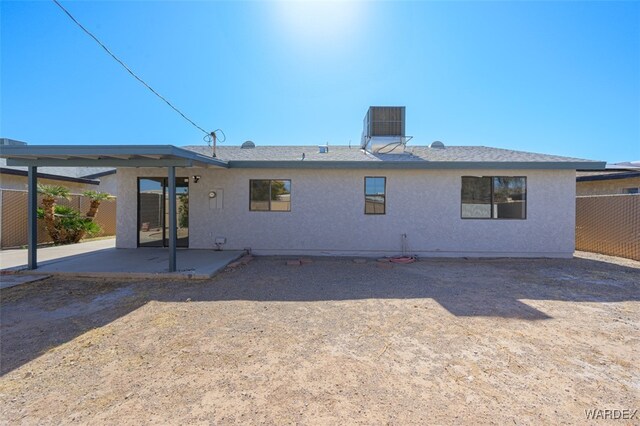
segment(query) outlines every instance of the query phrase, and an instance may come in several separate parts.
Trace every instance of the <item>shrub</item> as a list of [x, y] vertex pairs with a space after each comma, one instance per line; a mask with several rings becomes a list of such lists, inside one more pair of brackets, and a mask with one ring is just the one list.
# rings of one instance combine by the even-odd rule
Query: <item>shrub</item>
[[[80, 212], [70, 207], [57, 205], [54, 208], [53, 221], [52, 225], [54, 229], [54, 235], [57, 237], [53, 240], [55, 244], [67, 244], [76, 243], [86, 236], [91, 237], [99, 235], [102, 230], [100, 226], [90, 218], [83, 217]], [[45, 219], [45, 209], [38, 207], [37, 214], [39, 219]]]

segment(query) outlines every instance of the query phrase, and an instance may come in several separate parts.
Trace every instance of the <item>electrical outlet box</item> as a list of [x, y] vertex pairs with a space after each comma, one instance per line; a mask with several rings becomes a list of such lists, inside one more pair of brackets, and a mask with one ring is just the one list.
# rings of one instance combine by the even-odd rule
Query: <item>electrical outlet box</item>
[[209, 199], [209, 204], [210, 210], [221, 210], [223, 207], [223, 200], [224, 190], [221, 188], [216, 188], [209, 191], [208, 195]]

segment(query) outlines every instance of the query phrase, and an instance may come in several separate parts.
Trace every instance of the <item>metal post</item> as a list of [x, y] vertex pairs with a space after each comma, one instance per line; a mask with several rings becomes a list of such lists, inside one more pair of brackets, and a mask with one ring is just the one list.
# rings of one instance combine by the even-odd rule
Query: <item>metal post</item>
[[175, 166], [168, 166], [169, 212], [169, 272], [175, 272], [176, 270], [177, 223], [176, 204], [176, 185]]
[[28, 238], [28, 269], [33, 270], [37, 269], [37, 167], [33, 166], [28, 166], [28, 226], [27, 230]]

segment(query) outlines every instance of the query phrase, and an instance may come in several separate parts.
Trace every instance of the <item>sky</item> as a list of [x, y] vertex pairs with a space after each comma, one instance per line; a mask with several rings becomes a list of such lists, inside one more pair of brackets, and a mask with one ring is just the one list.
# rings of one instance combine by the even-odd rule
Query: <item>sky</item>
[[[225, 145], [238, 145], [249, 139], [260, 145], [359, 145], [363, 118], [369, 106], [406, 106], [406, 131], [412, 145], [427, 145], [437, 139], [448, 145], [481, 145], [615, 162], [640, 160], [640, 2], [417, 2], [353, 2], [61, 1], [64, 6], [136, 73], [205, 130], [222, 129], [226, 135]], [[170, 144], [179, 146], [205, 144], [201, 133], [140, 84], [73, 23], [52, 1], [0, 2], [0, 136], [38, 144]]]

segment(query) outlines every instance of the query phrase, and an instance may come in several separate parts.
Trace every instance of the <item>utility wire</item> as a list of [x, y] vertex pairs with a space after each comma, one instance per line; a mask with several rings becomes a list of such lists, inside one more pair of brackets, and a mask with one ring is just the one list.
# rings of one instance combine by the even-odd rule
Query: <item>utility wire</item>
[[[189, 118], [169, 101], [161, 95], [137, 75], [121, 60], [113, 53], [94, 35], [72, 16], [70, 12], [65, 9], [57, 0], [52, 0], [66, 15], [88, 35], [94, 40], [116, 61], [130, 74], [159, 98], [191, 124], [198, 129], [207, 135], [211, 133], [205, 130]], [[214, 132], [221, 132], [220, 128]]]

